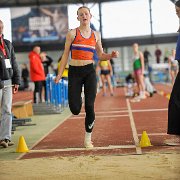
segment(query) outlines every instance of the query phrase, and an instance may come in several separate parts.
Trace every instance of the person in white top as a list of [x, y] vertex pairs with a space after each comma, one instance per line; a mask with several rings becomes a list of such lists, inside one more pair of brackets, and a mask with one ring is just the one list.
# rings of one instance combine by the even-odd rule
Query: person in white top
[[169, 72], [171, 77], [171, 81], [172, 85], [173, 85], [178, 72], [178, 63], [176, 59], [175, 61], [175, 57], [176, 51], [175, 49], [172, 49], [172, 55], [168, 57], [169, 68]]

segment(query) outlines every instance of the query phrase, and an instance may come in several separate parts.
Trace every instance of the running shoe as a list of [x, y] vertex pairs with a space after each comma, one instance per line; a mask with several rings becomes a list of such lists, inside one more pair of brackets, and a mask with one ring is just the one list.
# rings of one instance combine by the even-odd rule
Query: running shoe
[[142, 99], [146, 99], [146, 96], [144, 95], [140, 95], [139, 98]]
[[92, 143], [92, 141], [85, 141], [84, 144], [85, 148], [93, 148], [94, 147]]
[[141, 98], [140, 100], [139, 96], [135, 97], [134, 98], [129, 101], [131, 102], [140, 102]]
[[0, 142], [0, 146], [4, 146], [2, 147], [7, 148], [8, 146], [8, 142], [4, 141], [6, 140], [1, 140]]
[[14, 142], [8, 139], [5, 139], [5, 140], [8, 144], [8, 146], [11, 146], [15, 144]]

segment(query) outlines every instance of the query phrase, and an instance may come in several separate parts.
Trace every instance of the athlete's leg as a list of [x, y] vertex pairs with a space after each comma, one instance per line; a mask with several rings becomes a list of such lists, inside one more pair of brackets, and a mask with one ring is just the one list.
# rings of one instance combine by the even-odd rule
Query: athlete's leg
[[34, 86], [34, 93], [33, 91], [34, 99], [34, 103], [37, 103], [42, 102], [42, 81], [35, 81], [34, 84], [35, 88]]
[[85, 112], [86, 110], [85, 124], [86, 132], [92, 132], [93, 127], [95, 118], [94, 105], [96, 96], [97, 88], [96, 74], [94, 70], [92, 71], [86, 76], [84, 84], [85, 101]]
[[171, 80], [172, 86], [174, 84], [175, 78], [175, 74], [173, 70], [171, 70]]
[[78, 115], [80, 112], [82, 104], [81, 91], [82, 93], [82, 77], [76, 75], [75, 71], [75, 67], [71, 67], [69, 68], [68, 79], [68, 95], [69, 107], [71, 111], [74, 115]]
[[137, 83], [138, 92], [140, 95], [140, 85], [137, 73], [136, 72], [135, 70], [134, 72], [134, 76], [136, 84]]
[[93, 146], [92, 142], [91, 141], [91, 136], [94, 125], [95, 119], [94, 105], [97, 89], [97, 84], [95, 71], [91, 71], [86, 77], [84, 83], [85, 102], [85, 109], [86, 113], [85, 122], [85, 131], [86, 129], [85, 135], [84, 146], [87, 148], [92, 148]]
[[113, 92], [114, 94], [113, 89], [113, 88], [111, 80], [111, 77], [109, 73], [108, 75], [107, 73], [106, 78], [110, 92], [111, 96], [113, 96]]
[[101, 77], [102, 85], [103, 94], [105, 97], [106, 93], [106, 81], [105, 76], [106, 75], [102, 74], [99, 76]]
[[145, 88], [144, 77], [140, 69], [138, 72], [137, 70], [137, 80], [139, 85], [140, 93], [140, 98], [144, 99], [145, 97]]

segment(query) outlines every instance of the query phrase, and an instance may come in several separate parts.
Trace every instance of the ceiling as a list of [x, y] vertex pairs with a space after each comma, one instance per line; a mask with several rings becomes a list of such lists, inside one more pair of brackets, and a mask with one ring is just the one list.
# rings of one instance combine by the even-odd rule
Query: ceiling
[[0, 8], [9, 7], [15, 7], [32, 6], [36, 6], [52, 4], [75, 4], [79, 3], [83, 5], [83, 4], [90, 3], [98, 3], [102, 2], [119, 1], [126, 1], [124, 0], [0, 0]]
[[[11, 7], [19, 7], [36, 6], [44, 5], [55, 4], [75, 4], [79, 3], [83, 5], [83, 4], [90, 3], [98, 3], [107, 2], [122, 1], [126, 1], [128, 0], [0, 0], [0, 8]], [[173, 3], [177, 1], [175, 0], [169, 0], [173, 2]], [[153, 0], [149, 0], [150, 2]], [[129, 1], [133, 1], [131, 0], [130, 0]]]
[[[133, 0], [0, 0], [0, 8], [15, 7], [23, 7], [36, 6], [58, 4], [79, 4], [86, 5], [86, 3], [101, 3], [105, 2], [124, 1], [135, 1]], [[105, 47], [109, 47], [126, 46], [130, 44], [135, 41], [141, 44], [150, 44], [167, 43], [176, 42], [177, 38], [177, 34], [175, 33], [171, 35], [156, 36], [154, 35], [142, 37], [134, 37], [130, 39], [119, 39], [119, 38], [104, 40], [102, 38], [103, 43]], [[26, 47], [22, 46], [18, 45], [20, 46], [15, 46], [16, 50], [16, 51], [20, 51], [20, 52], [28, 50], [30, 50], [26, 48], [30, 48], [28, 46]], [[63, 44], [55, 44], [55, 45], [51, 47], [53, 50], [58, 47], [59, 48], [57, 49], [62, 48], [63, 50], [64, 46]], [[46, 48], [51, 48], [48, 46], [50, 45], [43, 45], [45, 49]], [[169, 0], [174, 3], [177, 1], [175, 0]], [[149, 0], [149, 2], [152, 2], [154, 0]]]

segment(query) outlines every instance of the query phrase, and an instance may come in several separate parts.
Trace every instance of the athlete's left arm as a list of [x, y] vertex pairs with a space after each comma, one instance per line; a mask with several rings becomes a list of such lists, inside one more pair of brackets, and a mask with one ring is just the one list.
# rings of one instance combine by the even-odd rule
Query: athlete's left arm
[[96, 45], [96, 49], [99, 59], [100, 60], [104, 60], [105, 59], [110, 60], [112, 58], [117, 58], [119, 56], [119, 52], [117, 51], [112, 51], [111, 54], [108, 54], [104, 52], [102, 46], [101, 37], [99, 32], [95, 31], [96, 41], [97, 41]]

